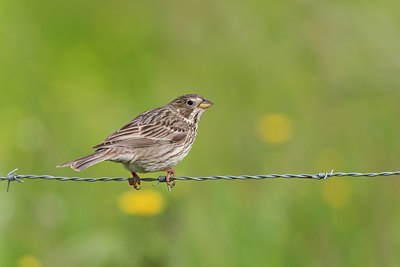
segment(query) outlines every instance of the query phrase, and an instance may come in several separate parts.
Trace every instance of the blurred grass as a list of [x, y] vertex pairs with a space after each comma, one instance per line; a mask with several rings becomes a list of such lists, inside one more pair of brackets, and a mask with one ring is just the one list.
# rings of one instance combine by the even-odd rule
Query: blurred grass
[[[377, 2], [353, 1], [191, 1], [68, 1], [20, 1], [0, 0], [0, 118], [3, 129], [0, 133], [0, 173], [5, 174], [16, 167], [23, 173], [66, 175], [77, 175], [72, 170], [53, 168], [58, 164], [90, 152], [90, 148], [142, 111], [165, 104], [180, 94], [195, 92], [213, 100], [216, 104], [203, 116], [197, 141], [191, 153], [177, 168], [179, 175], [247, 174], [340, 171], [379, 171], [399, 169], [400, 65], [400, 2], [392, 0]], [[400, 245], [398, 188], [400, 184], [397, 177], [370, 179], [342, 179], [323, 182], [295, 181], [180, 182], [171, 194], [162, 186], [144, 185], [145, 189], [156, 192], [165, 207], [152, 217], [125, 213], [117, 203], [130, 188], [123, 183], [98, 183], [92, 184], [33, 181], [13, 185], [10, 193], [0, 193], [0, 266], [256, 266], [399, 266], [400, 259], [397, 249]], [[81, 176], [119, 176], [129, 174], [117, 164], [105, 163], [86, 170]], [[260, 123], [276, 114], [285, 120], [261, 127], [265, 132], [260, 134]], [[289, 128], [292, 133], [278, 143], [269, 141], [270, 134], [286, 135]]]

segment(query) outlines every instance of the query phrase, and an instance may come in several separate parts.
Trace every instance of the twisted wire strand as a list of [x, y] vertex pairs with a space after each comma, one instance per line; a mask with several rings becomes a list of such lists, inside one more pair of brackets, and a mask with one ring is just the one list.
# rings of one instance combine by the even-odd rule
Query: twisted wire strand
[[[390, 176], [400, 175], [400, 171], [370, 172], [371, 173], [351, 172], [333, 172], [333, 170], [330, 172], [311, 174], [274, 174], [252, 175], [241, 175], [237, 176], [233, 175], [225, 175], [203, 176], [195, 177], [189, 176], [171, 177], [171, 180], [192, 181], [222, 180], [251, 180], [282, 178], [289, 179], [295, 178], [300, 179], [325, 179], [333, 177], [367, 177]], [[98, 182], [121, 181], [128, 181], [129, 178], [125, 177], [101, 177], [93, 178], [56, 176], [46, 175], [20, 175], [16, 174], [17, 168], [9, 173], [4, 177], [0, 177], [0, 181], [8, 181], [7, 188], [7, 192], [8, 192], [11, 181], [23, 182], [22, 179], [39, 179], [50, 180], [65, 181], [88, 182]], [[165, 176], [160, 176], [157, 178], [141, 178], [141, 181], [148, 182], [166, 182]]]

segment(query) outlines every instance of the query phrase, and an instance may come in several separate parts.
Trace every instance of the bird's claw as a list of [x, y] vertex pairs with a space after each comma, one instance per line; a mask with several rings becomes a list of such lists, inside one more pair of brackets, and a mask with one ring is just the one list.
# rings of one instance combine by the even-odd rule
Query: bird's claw
[[128, 179], [129, 184], [135, 188], [136, 190], [140, 190], [141, 188], [140, 184], [141, 184], [140, 178], [136, 173], [132, 173], [133, 177]]
[[166, 181], [167, 187], [169, 192], [170, 190], [170, 193], [172, 189], [176, 184], [175, 180], [171, 180], [173, 181]]
[[141, 188], [140, 183], [140, 179], [130, 178], [129, 177], [129, 181], [128, 179], [130, 185], [134, 187], [136, 190], [140, 190]]
[[176, 185], [176, 181], [170, 176], [169, 176], [167, 181], [167, 176], [159, 176], [157, 181], [152, 185], [154, 186], [158, 186], [160, 183], [165, 182], [167, 185], [168, 190], [171, 191], [172, 188]]
[[174, 169], [170, 168], [166, 170], [167, 172], [166, 176], [165, 177], [165, 181], [167, 185], [168, 190], [171, 191], [172, 189], [176, 184], [176, 182], [174, 178], [173, 177], [176, 173]]

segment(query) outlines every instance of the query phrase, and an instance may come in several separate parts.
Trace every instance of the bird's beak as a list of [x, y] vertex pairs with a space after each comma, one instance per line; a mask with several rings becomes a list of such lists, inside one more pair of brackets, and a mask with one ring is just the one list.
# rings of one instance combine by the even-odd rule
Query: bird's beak
[[213, 105], [213, 104], [214, 103], [209, 100], [206, 99], [204, 100], [200, 103], [198, 107], [204, 109], [206, 109]]

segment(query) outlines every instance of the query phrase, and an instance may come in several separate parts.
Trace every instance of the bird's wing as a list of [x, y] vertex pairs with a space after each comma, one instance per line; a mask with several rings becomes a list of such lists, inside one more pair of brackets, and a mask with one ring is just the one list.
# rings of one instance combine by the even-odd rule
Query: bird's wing
[[143, 113], [117, 131], [112, 134], [102, 143], [94, 147], [96, 149], [120, 147], [131, 148], [138, 148], [161, 145], [163, 144], [178, 143], [186, 139], [189, 129], [187, 124], [183, 121], [178, 119], [174, 116], [170, 116], [171, 113], [161, 109], [155, 109]]

